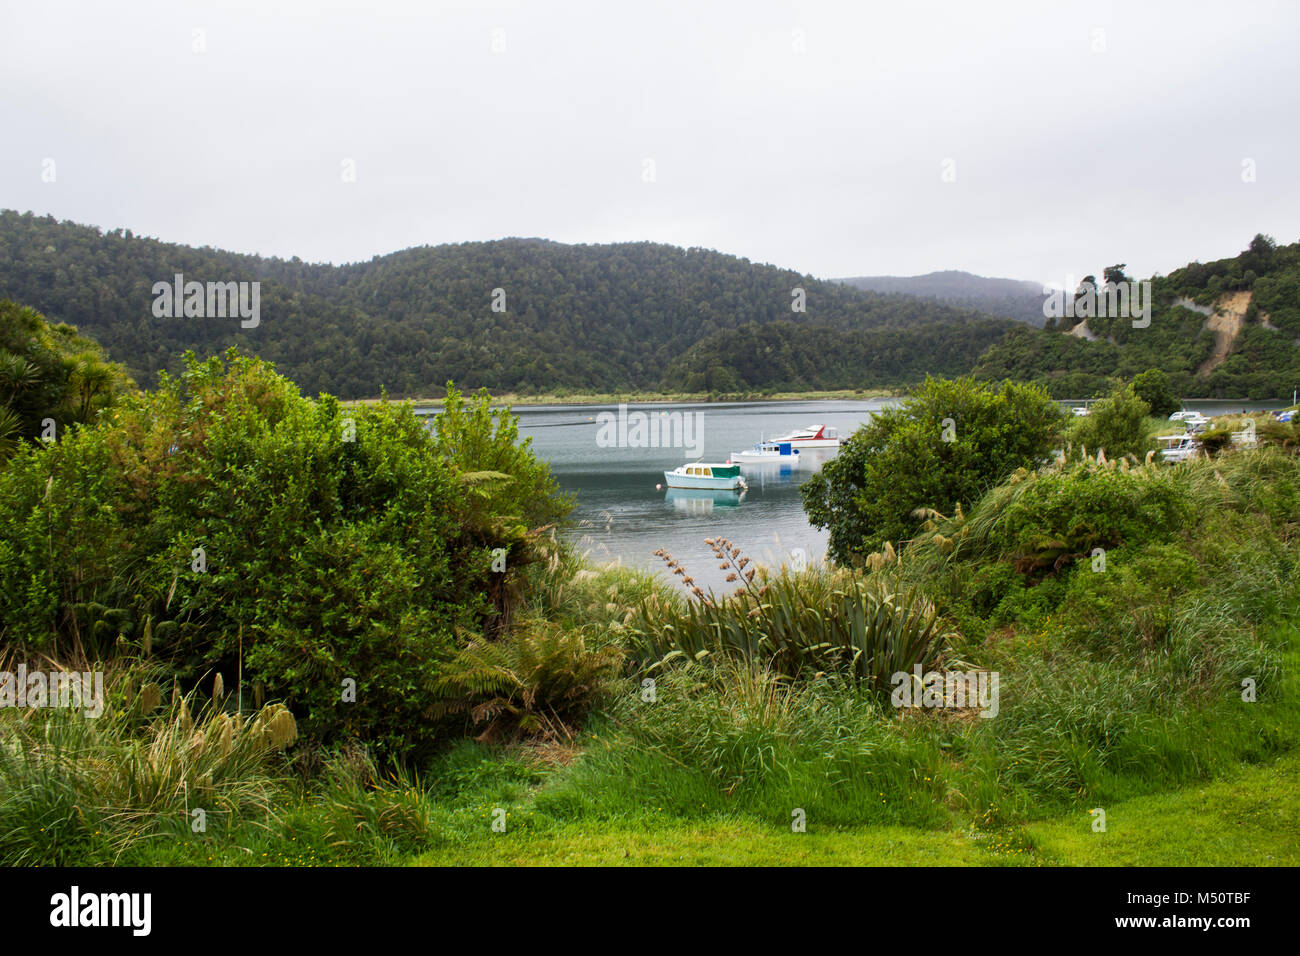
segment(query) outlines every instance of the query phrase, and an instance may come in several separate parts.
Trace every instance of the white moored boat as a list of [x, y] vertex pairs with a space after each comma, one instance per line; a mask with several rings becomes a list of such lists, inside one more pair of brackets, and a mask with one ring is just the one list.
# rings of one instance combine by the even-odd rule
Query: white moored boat
[[742, 490], [748, 487], [740, 473], [740, 466], [736, 464], [724, 464], [696, 462], [683, 465], [671, 471], [664, 471], [665, 482], [669, 488], [724, 490]]
[[791, 442], [766, 441], [758, 443], [748, 450], [733, 452], [731, 456], [731, 462], [743, 464], [766, 464], [771, 463], [797, 466], [799, 462], [799, 449], [794, 447]]
[[815, 424], [794, 431], [789, 434], [772, 439], [772, 443], [789, 443], [796, 448], [838, 448], [842, 443], [836, 428], [822, 424]]
[[1159, 448], [1159, 457], [1166, 462], [1182, 462], [1197, 457], [1200, 451], [1199, 444], [1195, 436], [1190, 433], [1156, 436]]

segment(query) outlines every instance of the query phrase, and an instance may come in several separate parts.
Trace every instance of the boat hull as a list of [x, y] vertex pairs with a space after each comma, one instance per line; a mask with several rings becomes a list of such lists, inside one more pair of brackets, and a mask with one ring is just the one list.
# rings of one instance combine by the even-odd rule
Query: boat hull
[[798, 456], [782, 455], [763, 455], [751, 453], [738, 453], [732, 454], [732, 461], [740, 464], [753, 465], [779, 464], [791, 467], [797, 467], [800, 460]]
[[672, 471], [664, 471], [665, 484], [670, 488], [723, 491], [739, 490], [745, 487], [744, 479], [738, 476], [720, 478], [679, 474]]
[[841, 439], [786, 439], [787, 442], [796, 448], [839, 448], [842, 443]]
[[770, 444], [788, 444], [796, 448], [839, 448], [843, 443], [836, 428], [822, 424], [816, 424], [797, 430], [786, 435], [768, 440]]

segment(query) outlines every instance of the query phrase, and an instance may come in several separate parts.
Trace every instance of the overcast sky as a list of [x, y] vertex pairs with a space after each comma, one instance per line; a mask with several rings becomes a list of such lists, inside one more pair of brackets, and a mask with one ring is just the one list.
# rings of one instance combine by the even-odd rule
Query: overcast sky
[[531, 235], [572, 243], [649, 240], [712, 248], [822, 276], [920, 273], [947, 268], [1054, 283], [1123, 260], [1137, 276], [1236, 253], [1261, 230], [1289, 243], [1300, 237], [1300, 4], [1284, 2], [946, 3], [887, 2], [539, 2], [84, 2], [7, 0], [0, 9], [0, 205], [180, 242], [313, 260], [352, 261], [415, 245]]

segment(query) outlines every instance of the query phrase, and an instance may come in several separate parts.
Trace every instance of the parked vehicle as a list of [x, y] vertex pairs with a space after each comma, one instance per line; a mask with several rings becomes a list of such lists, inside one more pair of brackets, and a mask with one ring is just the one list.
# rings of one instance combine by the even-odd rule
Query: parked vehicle
[[1194, 410], [1181, 410], [1173, 413], [1169, 416], [1169, 421], [1180, 421], [1189, 426], [1203, 426], [1209, 423], [1210, 419], [1206, 416], [1199, 412]]

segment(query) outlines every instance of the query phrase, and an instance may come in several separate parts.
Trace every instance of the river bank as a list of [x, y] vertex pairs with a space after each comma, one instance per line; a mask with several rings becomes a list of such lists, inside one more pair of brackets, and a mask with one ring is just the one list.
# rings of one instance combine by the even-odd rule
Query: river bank
[[[845, 389], [841, 390], [798, 392], [775, 392], [707, 393], [619, 392], [607, 393], [591, 392], [553, 393], [534, 395], [521, 395], [509, 392], [491, 394], [495, 403], [515, 407], [566, 405], [669, 404], [707, 404], [737, 402], [760, 402], [848, 400], [896, 397], [903, 394], [903, 389]], [[418, 407], [441, 407], [443, 398], [388, 396], [387, 401], [409, 401]], [[340, 403], [347, 407], [377, 404], [385, 400], [381, 398], [346, 399]]]

